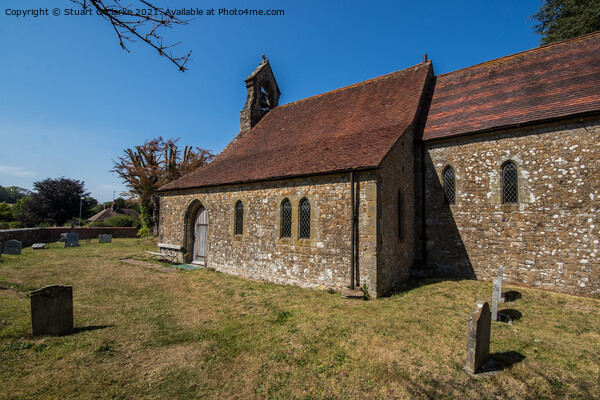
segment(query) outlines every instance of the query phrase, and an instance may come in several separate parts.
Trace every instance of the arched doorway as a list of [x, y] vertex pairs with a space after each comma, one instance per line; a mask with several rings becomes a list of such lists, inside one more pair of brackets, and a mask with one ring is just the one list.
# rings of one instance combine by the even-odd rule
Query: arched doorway
[[206, 261], [207, 249], [208, 214], [208, 211], [202, 206], [200, 206], [197, 211], [194, 217], [193, 230], [193, 244], [192, 263], [197, 264], [205, 265]]

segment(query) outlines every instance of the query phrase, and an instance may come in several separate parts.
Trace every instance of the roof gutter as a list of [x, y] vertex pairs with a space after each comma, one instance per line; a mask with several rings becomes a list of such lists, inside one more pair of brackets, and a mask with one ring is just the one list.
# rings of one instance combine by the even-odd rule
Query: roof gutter
[[165, 189], [159, 188], [157, 192], [160, 194], [164, 193], [197, 189], [205, 189], [217, 187], [229, 186], [262, 182], [270, 182], [293, 179], [303, 178], [315, 176], [322, 176], [340, 174], [350, 171], [356, 171], [354, 172], [380, 169], [378, 164], [377, 166], [359, 167], [323, 172], [300, 174], [296, 175], [273, 177], [269, 178], [241, 181], [237, 181], [219, 184], [199, 186], [193, 186], [181, 188], [171, 188]]

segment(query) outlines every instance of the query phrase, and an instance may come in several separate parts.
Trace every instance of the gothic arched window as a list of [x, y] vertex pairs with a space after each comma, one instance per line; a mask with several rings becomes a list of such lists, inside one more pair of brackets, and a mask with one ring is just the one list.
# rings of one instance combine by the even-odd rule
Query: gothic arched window
[[447, 165], [443, 172], [443, 182], [444, 200], [444, 204], [448, 205], [452, 205], [456, 204], [455, 176], [453, 168]]
[[502, 204], [517, 204], [519, 199], [518, 192], [518, 178], [517, 167], [515, 163], [511, 161], [507, 161], [502, 167]]
[[308, 199], [304, 198], [300, 200], [299, 207], [299, 238], [310, 238], [310, 219], [311, 215], [310, 204]]
[[292, 209], [291, 202], [286, 197], [281, 204], [280, 229], [280, 238], [291, 238], [292, 213]]
[[235, 235], [242, 235], [243, 233], [243, 205], [241, 201], [237, 201], [235, 205]]

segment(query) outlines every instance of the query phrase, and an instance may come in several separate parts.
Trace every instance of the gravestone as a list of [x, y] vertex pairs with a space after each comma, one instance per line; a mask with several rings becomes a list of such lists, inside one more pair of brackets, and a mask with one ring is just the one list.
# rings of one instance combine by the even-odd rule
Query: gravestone
[[65, 247], [79, 247], [79, 233], [66, 233]]
[[73, 311], [72, 286], [56, 285], [51, 285], [30, 293], [31, 301], [32, 329], [34, 336], [47, 335], [53, 336], [69, 334], [73, 332]]
[[9, 240], [4, 243], [4, 247], [3, 252], [4, 254], [19, 255], [21, 254], [22, 246], [22, 242], [21, 242], [17, 240]]
[[67, 233], [61, 233], [60, 236], [60, 240], [58, 241], [63, 242], [67, 241], [66, 240], [66, 237]]
[[111, 243], [112, 239], [112, 235], [108, 234], [100, 234], [98, 238], [100, 244], [101, 243]]
[[503, 296], [502, 290], [503, 282], [503, 267], [501, 264], [498, 268], [498, 274], [497, 278], [498, 282], [499, 300], [500, 303], [503, 303], [505, 300]]
[[494, 279], [493, 282], [492, 306], [491, 313], [491, 320], [493, 321], [497, 321], [498, 319], [498, 304], [500, 300], [501, 294], [500, 288], [501, 286], [499, 279]]
[[491, 315], [488, 303], [483, 301], [478, 301], [474, 310], [469, 320], [468, 331], [467, 353], [465, 371], [471, 374], [475, 374], [489, 360], [489, 352], [491, 325]]
[[45, 249], [47, 245], [45, 244], [47, 243], [36, 243], [31, 246], [33, 250]]
[[2, 252], [3, 248], [3, 244], [4, 243], [0, 242], [0, 258], [1, 256], [1, 255], [3, 251]]

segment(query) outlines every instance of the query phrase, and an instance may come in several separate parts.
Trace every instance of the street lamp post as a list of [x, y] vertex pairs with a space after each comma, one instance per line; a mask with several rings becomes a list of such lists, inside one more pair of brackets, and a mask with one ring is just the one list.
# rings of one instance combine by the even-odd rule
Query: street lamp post
[[82, 208], [82, 203], [83, 197], [80, 197], [80, 205], [79, 216], [78, 227], [81, 227]]

